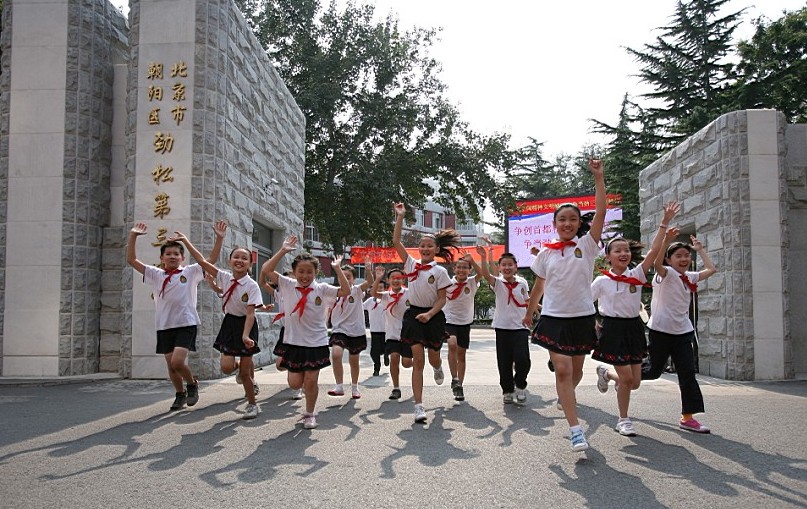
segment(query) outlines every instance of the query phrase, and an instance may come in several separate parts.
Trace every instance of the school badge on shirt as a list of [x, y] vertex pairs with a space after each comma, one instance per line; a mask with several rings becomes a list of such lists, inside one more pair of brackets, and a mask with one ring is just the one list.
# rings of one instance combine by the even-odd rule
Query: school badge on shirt
[[348, 299], [349, 304], [350, 303], [354, 303], [355, 301], [354, 297], [352, 296], [351, 295]]
[[470, 293], [470, 289], [466, 286], [463, 291], [465, 294], [469, 294]]
[[245, 303], [248, 302], [248, 295], [249, 294], [245, 293], [241, 296], [241, 301]]
[[315, 305], [320, 306], [322, 302], [321, 298], [318, 296], [317, 296], [314, 301]]
[[180, 283], [186, 283], [187, 281], [186, 277], [183, 275], [181, 275], [179, 279]]
[[429, 284], [433, 284], [435, 281], [435, 277], [432, 275], [429, 276], [428, 282]]
[[637, 289], [635, 285], [630, 285], [629, 287], [629, 291], [631, 294], [636, 293]]
[[574, 256], [577, 258], [582, 258], [582, 250], [581, 252], [580, 248], [575, 248], [574, 252]]

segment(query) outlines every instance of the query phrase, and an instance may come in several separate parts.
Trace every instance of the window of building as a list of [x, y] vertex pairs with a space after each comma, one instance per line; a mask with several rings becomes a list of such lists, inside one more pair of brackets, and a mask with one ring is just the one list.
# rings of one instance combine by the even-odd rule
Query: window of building
[[439, 230], [443, 228], [443, 217], [441, 214], [437, 213], [433, 213], [433, 223], [432, 227]]
[[424, 214], [423, 210], [417, 209], [415, 212], [415, 224], [419, 226], [425, 226]]
[[305, 225], [305, 229], [304, 238], [305, 241], [314, 242], [320, 242], [319, 234], [316, 228], [312, 225]]

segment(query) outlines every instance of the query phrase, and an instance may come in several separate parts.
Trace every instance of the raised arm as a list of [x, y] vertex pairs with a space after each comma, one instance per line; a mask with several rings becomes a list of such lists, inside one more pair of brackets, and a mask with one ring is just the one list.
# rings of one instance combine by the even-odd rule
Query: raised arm
[[380, 286], [385, 274], [385, 269], [378, 265], [375, 269], [375, 277], [371, 289], [371, 293], [372, 297], [379, 299], [381, 298], [381, 294], [379, 290]]
[[680, 204], [676, 201], [671, 201], [665, 205], [663, 217], [658, 229], [654, 237], [647, 255], [641, 263], [642, 269], [646, 274], [655, 263], [655, 259], [658, 252], [663, 249], [665, 234], [669, 228], [670, 222], [680, 209]]
[[530, 294], [529, 302], [525, 312], [525, 316], [522, 322], [526, 327], [531, 328], [533, 323], [533, 317], [536, 312], [540, 310], [541, 307], [540, 302], [544, 292], [544, 288], [545, 280], [537, 276], [536, 275], [534, 284]]
[[666, 277], [667, 273], [667, 270], [664, 265], [665, 254], [667, 249], [679, 233], [679, 229], [676, 227], [668, 227], [665, 233], [662, 245], [655, 257], [654, 263], [654, 267], [657, 275], [662, 278]]
[[481, 263], [479, 266], [480, 273], [492, 288], [496, 278], [492, 276], [488, 268], [487, 252], [484, 246], [477, 246], [477, 252], [481, 258]]
[[488, 269], [490, 274], [494, 277], [498, 277], [499, 273], [498, 266], [494, 260], [493, 249], [493, 245], [492, 241], [488, 235], [484, 235], [480, 238], [487, 244], [488, 264]]
[[372, 286], [374, 281], [373, 276], [373, 269], [371, 260], [369, 256], [365, 256], [365, 281], [359, 286], [363, 293], [369, 289]]
[[136, 252], [136, 242], [138, 237], [147, 233], [147, 224], [138, 221], [133, 227], [128, 234], [127, 247], [127, 263], [135, 269], [139, 274], [144, 274], [145, 266], [141, 261], [137, 259]]
[[690, 236], [691, 242], [694, 249], [701, 258], [705, 268], [698, 272], [699, 277], [698, 281], [702, 281], [706, 279], [717, 272], [717, 269], [704, 247], [701, 241], [694, 236]]
[[473, 258], [470, 253], [466, 253], [463, 257], [469, 264], [473, 268], [474, 272], [474, 278], [478, 283], [484, 276], [481, 271], [481, 267]]
[[215, 239], [213, 247], [210, 254], [206, 260], [211, 264], [216, 264], [219, 258], [224, 239], [227, 229], [227, 222], [220, 220], [213, 224], [213, 228], [215, 235]]
[[331, 264], [332, 267], [336, 273], [338, 281], [340, 285], [339, 290], [336, 295], [339, 297], [345, 297], [351, 294], [351, 287], [341, 267], [343, 257], [340, 255], [335, 257]]
[[285, 255], [293, 251], [296, 247], [298, 240], [297, 236], [291, 235], [284, 240], [283, 244], [271, 258], [264, 263], [261, 269], [260, 276], [261, 281], [268, 281], [274, 284], [277, 284], [279, 275], [276, 271], [278, 265]]
[[402, 203], [394, 203], [394, 211], [396, 216], [393, 234], [393, 245], [403, 263], [406, 263], [408, 256], [406, 249], [402, 242], [402, 230], [405, 213], [405, 205]]
[[188, 251], [204, 270], [205, 272], [210, 274], [215, 277], [218, 273], [218, 268], [205, 259], [203, 255], [198, 250], [183, 233], [176, 231], [173, 237], [171, 237], [167, 240], [173, 241], [182, 242], [188, 250]]
[[590, 234], [595, 241], [599, 242], [601, 238], [604, 225], [607, 203], [607, 197], [605, 185], [603, 160], [598, 159], [591, 159], [589, 162], [589, 168], [594, 178], [595, 184], [595, 215], [591, 223]]

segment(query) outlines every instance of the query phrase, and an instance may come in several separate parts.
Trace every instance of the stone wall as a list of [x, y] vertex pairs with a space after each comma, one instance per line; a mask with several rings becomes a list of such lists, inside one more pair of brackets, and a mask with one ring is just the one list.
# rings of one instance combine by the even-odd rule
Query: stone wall
[[[189, 239], [207, 255], [215, 238], [210, 225], [217, 219], [227, 220], [229, 230], [218, 266], [227, 268], [227, 256], [234, 246], [252, 247], [253, 222], [259, 222], [277, 231], [280, 240], [285, 232], [300, 232], [303, 228], [304, 156], [304, 117], [241, 14], [231, 0], [196, 0], [195, 5], [195, 49], [192, 70], [193, 132], [190, 189], [182, 190], [190, 196]], [[189, 358], [194, 373], [203, 378], [220, 377], [219, 354], [211, 347], [222, 320], [220, 299], [203, 284], [199, 289], [199, 311], [202, 322], [197, 340], [197, 352]], [[143, 28], [139, 23], [144, 9], [156, 7], [145, 1], [132, 1], [130, 8], [132, 66], [129, 73], [127, 133], [135, 133], [139, 104], [138, 77], [143, 71], [137, 68]], [[133, 291], [131, 287], [123, 289], [121, 303], [123, 364], [122, 375], [132, 376], [132, 332], [139, 317], [132, 314]], [[135, 188], [138, 147], [147, 141], [130, 136], [127, 140], [126, 201], [124, 214], [129, 225], [136, 220]], [[271, 324], [269, 315], [258, 315], [261, 354], [255, 357], [257, 365], [271, 361], [271, 351], [279, 329]], [[132, 280], [131, 269], [124, 269], [122, 281]]]
[[65, 116], [65, 138], [62, 255], [62, 291], [60, 308], [59, 376], [96, 373], [99, 369], [101, 279], [103, 229], [109, 222], [110, 198], [110, 177], [113, 110], [113, 72], [115, 60], [120, 61], [127, 51], [127, 33], [126, 20], [108, 0], [71, 0], [68, 5], [68, 34]]
[[675, 198], [683, 204], [680, 215], [674, 222], [681, 227], [684, 235], [696, 234], [702, 241], [720, 271], [700, 285], [697, 301], [697, 328], [700, 350], [700, 373], [722, 378], [740, 380], [787, 378], [793, 375], [786, 355], [790, 342], [784, 322], [787, 305], [787, 289], [784, 283], [787, 271], [787, 261], [784, 254], [787, 236], [786, 205], [780, 200], [785, 186], [784, 156], [786, 152], [784, 137], [786, 126], [784, 116], [771, 110], [736, 111], [722, 116], [685, 141], [648, 167], [640, 175], [640, 194], [643, 238], [648, 241], [660, 219], [664, 203]]
[[[0, 41], [0, 310], [5, 309], [5, 292], [6, 284], [5, 280], [6, 254], [6, 227], [8, 196], [9, 154], [9, 124], [11, 51], [12, 27], [12, 17], [13, 11], [9, 2], [4, 2], [2, 10]], [[0, 312], [0, 376], [3, 376], [3, 359], [4, 313]]]
[[787, 196], [789, 233], [788, 260], [789, 273], [787, 289], [790, 297], [786, 325], [792, 340], [792, 349], [787, 356], [793, 359], [793, 368], [794, 376], [807, 379], [807, 329], [804, 325], [804, 318], [807, 314], [807, 124], [787, 126], [785, 139], [787, 150], [786, 160], [787, 172]]

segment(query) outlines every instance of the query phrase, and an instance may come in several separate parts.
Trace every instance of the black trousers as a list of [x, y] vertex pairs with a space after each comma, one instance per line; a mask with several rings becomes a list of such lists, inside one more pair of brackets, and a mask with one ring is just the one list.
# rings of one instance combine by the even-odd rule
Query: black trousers
[[514, 392], [515, 388], [524, 389], [527, 385], [527, 377], [531, 367], [531, 362], [529, 348], [529, 329], [500, 329], [495, 329], [497, 362], [500, 379], [500, 385], [504, 394]]
[[693, 347], [694, 332], [678, 335], [668, 334], [650, 329], [649, 334], [649, 342], [648, 349], [650, 363], [642, 366], [642, 380], [651, 380], [658, 379], [664, 371], [668, 356], [672, 358], [676, 371], [681, 395], [682, 409], [682, 414], [691, 414], [704, 412], [704, 401], [699, 385], [696, 379], [695, 358]]
[[381, 364], [381, 357], [384, 353], [385, 349], [385, 332], [371, 332], [371, 336], [370, 355], [373, 361], [375, 371], [379, 371]]

